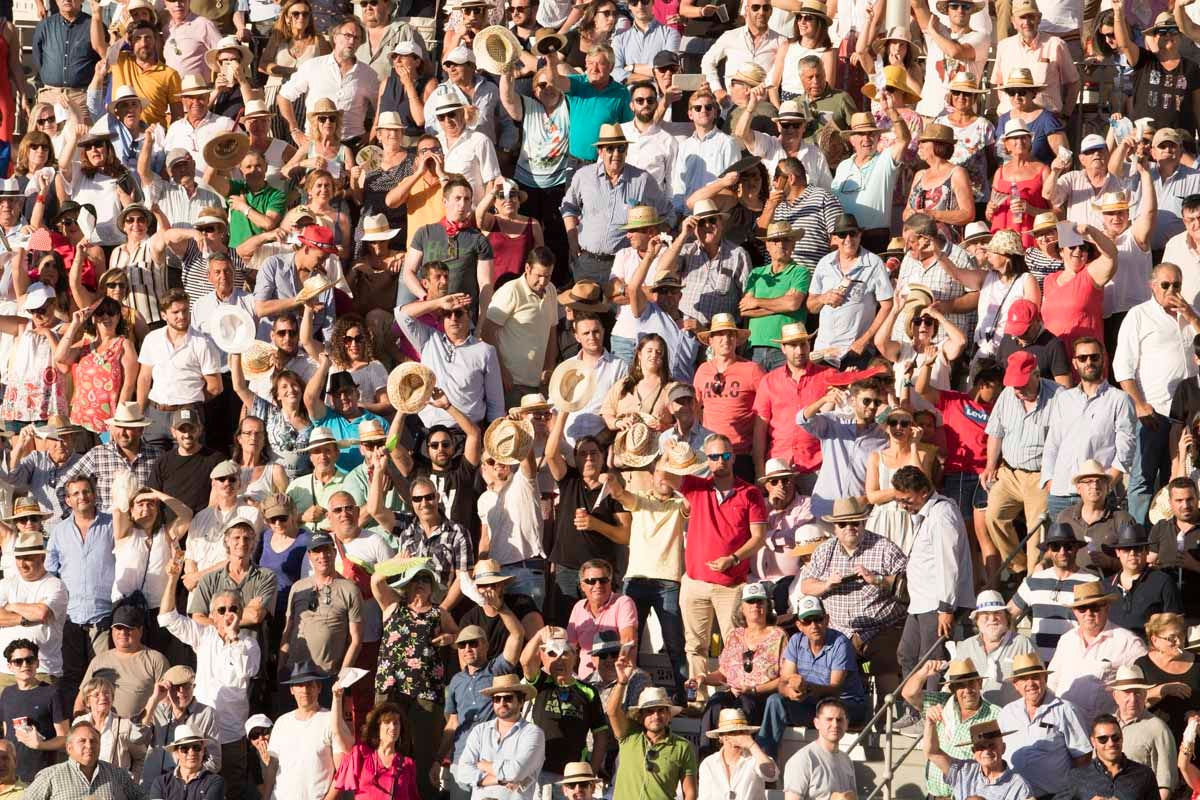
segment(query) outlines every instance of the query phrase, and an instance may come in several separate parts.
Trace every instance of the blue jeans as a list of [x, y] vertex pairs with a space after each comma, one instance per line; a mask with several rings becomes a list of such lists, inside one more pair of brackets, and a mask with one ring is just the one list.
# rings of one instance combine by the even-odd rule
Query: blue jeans
[[957, 503], [964, 518], [970, 525], [974, 509], [985, 509], [987, 505], [987, 492], [981, 488], [978, 474], [973, 473], [961, 472], [959, 473], [949, 473], [945, 475], [942, 493]]
[[[763, 714], [760, 730], [755, 736], [756, 741], [771, 758], [777, 758], [780, 743], [783, 737], [785, 728], [789, 726], [810, 726], [813, 721], [818, 700], [812, 698], [801, 701], [793, 701], [777, 693], [768, 697]], [[846, 706], [849, 725], [862, 725], [869, 717], [869, 709], [865, 701], [848, 702], [843, 698]]]
[[632, 366], [637, 343], [636, 340], [624, 337], [612, 336], [610, 341], [612, 355], [617, 358], [625, 362], [627, 366]]
[[1047, 510], [1052, 524], [1057, 520], [1060, 512], [1080, 502], [1081, 498], [1078, 494], [1074, 494], [1062, 496], [1050, 494], [1047, 499]]
[[680, 584], [674, 581], [643, 578], [629, 578], [624, 582], [623, 593], [633, 600], [637, 609], [639, 631], [644, 630], [649, 611], [653, 609], [658, 619], [664, 644], [675, 678], [675, 688], [674, 701], [679, 704], [686, 699], [684, 685], [688, 676], [684, 645], [684, 633], [680, 605]]
[[756, 346], [752, 348], [752, 357], [753, 361], [763, 368], [764, 371], [770, 371], [784, 364], [786, 360], [780, 348], [771, 346]]
[[546, 593], [545, 578], [545, 562], [540, 559], [519, 562], [502, 566], [501, 571], [504, 576], [513, 576], [514, 580], [504, 591], [509, 594], [524, 594], [530, 596], [541, 614], [544, 606]]
[[1138, 524], [1145, 525], [1151, 501], [1155, 492], [1169, 480], [1170, 470], [1169, 441], [1170, 420], [1157, 412], [1153, 416], [1157, 424], [1157, 430], [1138, 422], [1137, 447], [1129, 483], [1128, 498], [1129, 513]]

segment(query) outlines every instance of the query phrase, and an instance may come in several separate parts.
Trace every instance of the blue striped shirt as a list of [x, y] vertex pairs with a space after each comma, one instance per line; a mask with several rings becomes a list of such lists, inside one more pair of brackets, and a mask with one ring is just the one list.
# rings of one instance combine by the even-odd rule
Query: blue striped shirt
[[1058, 384], [1043, 378], [1040, 382], [1039, 394], [1033, 410], [1027, 410], [1024, 401], [1017, 397], [1013, 388], [1007, 386], [1001, 393], [990, 415], [986, 430], [987, 435], [1001, 439], [1001, 455], [1005, 464], [1014, 469], [1040, 472], [1051, 412], [1051, 401], [1060, 388]]

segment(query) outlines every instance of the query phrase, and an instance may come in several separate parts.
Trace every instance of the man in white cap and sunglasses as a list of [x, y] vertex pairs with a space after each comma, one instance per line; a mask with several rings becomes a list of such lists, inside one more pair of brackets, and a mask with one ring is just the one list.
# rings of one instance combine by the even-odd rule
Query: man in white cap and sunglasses
[[976, 666], [983, 681], [982, 688], [983, 697], [990, 702], [1002, 705], [1016, 698], [1017, 694], [1009, 679], [1011, 675], [1013, 658], [1019, 654], [1036, 652], [1033, 643], [1026, 635], [1017, 632], [1012, 624], [1007, 605], [999, 591], [985, 590], [977, 595], [975, 608], [970, 615], [979, 633], [958, 644], [955, 654], [958, 659], [970, 659]]

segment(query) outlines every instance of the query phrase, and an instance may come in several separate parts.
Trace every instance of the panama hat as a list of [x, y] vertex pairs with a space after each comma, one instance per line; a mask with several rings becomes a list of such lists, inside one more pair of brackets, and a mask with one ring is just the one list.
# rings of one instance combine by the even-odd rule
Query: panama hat
[[152, 423], [144, 417], [140, 405], [135, 401], [120, 401], [112, 418], [106, 419], [106, 424], [118, 427], [129, 428], [140, 428], [149, 427]]
[[763, 238], [764, 241], [797, 241], [803, 238], [805, 234], [804, 229], [793, 227], [792, 223], [785, 221], [770, 222]]
[[[881, 259], [886, 259], [894, 257], [899, 258], [903, 257], [906, 253], [905, 244], [902, 237], [892, 237], [887, 246], [879, 255]], [[982, 225], [986, 234], [985, 239], [990, 237], [990, 229], [986, 223], [971, 223], [968, 228], [972, 225]], [[963, 246], [968, 243], [967, 239], [964, 239]], [[977, 234], [976, 241], [979, 238]]]
[[1123, 190], [1104, 192], [1101, 196], [1091, 203], [1091, 206], [1102, 213], [1129, 210], [1130, 204], [1128, 193]]
[[241, 116], [242, 121], [255, 118], [266, 117], [272, 117], [273, 113], [264, 100], [260, 99], [250, 99], [245, 102], [244, 106], [244, 110]]
[[905, 299], [905, 304], [912, 303], [924, 306], [932, 305], [934, 301], [932, 291], [924, 285], [920, 284], [908, 284]]
[[210, 94], [212, 89], [206, 78], [199, 74], [190, 74], [183, 77], [178, 94], [179, 97], [189, 97], [204, 96]]
[[1020, 67], [1011, 68], [1005, 77], [1004, 83], [996, 88], [1001, 91], [1006, 91], [1010, 89], [1028, 89], [1039, 90], [1045, 88], [1045, 84], [1035, 82], [1031, 69]]
[[206, 737], [200, 734], [187, 723], [184, 723], [177, 726], [174, 731], [170, 742], [164, 746], [166, 750], [175, 750], [185, 745], [198, 743], [206, 745], [210, 742]]
[[[948, 91], [979, 94], [984, 94], [988, 91], [982, 87], [981, 82], [971, 72], [960, 71], [953, 76], [947, 87]], [[939, 6], [943, 4], [945, 0], [939, 3]]]
[[724, 211], [717, 205], [715, 201], [708, 199], [704, 199], [697, 202], [694, 206], [692, 216], [698, 220], [713, 217], [721, 217], [728, 216], [728, 212]]
[[377, 129], [395, 129], [404, 130], [408, 127], [403, 118], [398, 112], [392, 111], [380, 113], [376, 126]]
[[635, 422], [617, 433], [613, 443], [613, 461], [621, 466], [634, 469], [644, 467], [653, 462], [659, 455], [657, 437], [644, 422]]
[[266, 342], [259, 340], [254, 340], [241, 353], [242, 366], [247, 375], [254, 376], [267, 373], [272, 369], [275, 352], [275, 348]]
[[237, 166], [250, 149], [249, 139], [244, 133], [229, 131], [215, 136], [204, 145], [203, 152], [204, 160], [208, 165], [217, 169], [228, 170]]
[[322, 272], [318, 272], [310, 275], [303, 283], [300, 290], [296, 295], [296, 299], [301, 302], [307, 302], [316, 298], [332, 286], [332, 284], [327, 275]]
[[1053, 229], [1057, 231], [1057, 225], [1059, 221], [1057, 215], [1052, 211], [1047, 211], [1038, 214], [1034, 219], [1033, 226], [1030, 233], [1036, 234]]
[[595, 371], [577, 359], [570, 359], [559, 364], [555, 369], [549, 381], [548, 393], [551, 404], [560, 412], [569, 413], [581, 410], [592, 400], [595, 393], [596, 380]]
[[1065, 605], [1073, 609], [1102, 602], [1109, 604], [1119, 599], [1116, 594], [1105, 593], [1100, 581], [1093, 581], [1073, 586], [1073, 601]]
[[366, 442], [376, 442], [385, 441], [388, 437], [388, 433], [381, 421], [377, 419], [367, 419], [359, 423], [357, 430], [358, 435], [356, 439], [349, 443], [360, 444]]
[[388, 378], [387, 385], [387, 396], [393, 407], [401, 413], [412, 414], [419, 412], [428, 402], [436, 386], [436, 377], [428, 367], [416, 362], [405, 362], [393, 369]]
[[219, 57], [222, 52], [235, 52], [239, 55], [241, 68], [244, 72], [248, 70], [253, 58], [250, 49], [238, 40], [236, 36], [229, 35], [221, 38], [213, 49], [209, 50], [205, 56], [205, 61], [211, 72], [218, 72], [220, 68]]
[[535, 33], [534, 38], [533, 49], [537, 54], [545, 56], [552, 52], [564, 50], [567, 46], [567, 41], [565, 37], [552, 28], [541, 28]]
[[42, 439], [62, 441], [68, 435], [83, 432], [83, 428], [70, 422], [66, 417], [59, 415], [52, 415], [48, 417], [46, 426], [35, 426], [34, 431], [37, 437]]
[[1084, 460], [1077, 469], [1071, 480], [1073, 484], [1085, 479], [1095, 477], [1107, 480], [1111, 480], [1111, 476], [1105, 469], [1095, 458]]
[[985, 248], [987, 252], [1007, 256], [1024, 256], [1025, 250], [1023, 246], [1020, 234], [1015, 231], [1007, 229], [1002, 229], [994, 233]]
[[621, 126], [617, 124], [602, 124], [599, 129], [597, 140], [593, 143], [597, 147], [608, 145], [628, 145], [629, 143]]
[[793, 344], [805, 341], [810, 341], [811, 337], [804, 323], [788, 323], [781, 327], [780, 338], [770, 340], [777, 344]]
[[504, 575], [500, 563], [493, 559], [481, 559], [474, 565], [472, 576], [474, 583], [478, 586], [487, 586], [510, 582], [515, 577], [511, 575]]
[[21, 519], [35, 518], [44, 519], [54, 516], [49, 512], [44, 511], [33, 497], [29, 496], [24, 496], [13, 501], [13, 505], [12, 514], [3, 519], [14, 522]]
[[[47, 554], [46, 543], [46, 536], [38, 531], [24, 531], [17, 536], [13, 548], [13, 555], [16, 559]], [[22, 518], [28, 518], [32, 515], [26, 515]], [[52, 515], [44, 514], [48, 517]]]
[[484, 449], [487, 456], [502, 464], [513, 466], [519, 464], [527, 457], [533, 445], [533, 438], [531, 426], [504, 416], [492, 422], [484, 433]]
[[503, 693], [521, 694], [527, 700], [532, 700], [536, 695], [536, 689], [531, 685], [523, 682], [518, 675], [509, 673], [495, 676], [490, 687], [480, 690], [480, 694], [490, 698], [492, 695]]
[[782, 102], [779, 107], [777, 115], [772, 119], [777, 122], [790, 121], [803, 121], [808, 119], [800, 103], [794, 100], [788, 100]]
[[776, 478], [789, 477], [793, 477], [798, 474], [787, 460], [779, 458], [770, 458], [764, 466], [764, 474], [755, 481], [762, 487], [767, 481]]
[[1154, 19], [1153, 24], [1143, 29], [1143, 34], [1154, 34], [1170, 30], [1179, 31], [1178, 25], [1170, 11], [1162, 11]]
[[1051, 672], [1046, 666], [1039, 654], [1035, 652], [1018, 654], [1013, 657], [1012, 668], [1009, 681], [1034, 675], [1047, 675]]
[[630, 208], [627, 213], [627, 222], [620, 228], [625, 231], [638, 230], [649, 227], [657, 227], [665, 222], [654, 207], [645, 205], [638, 205]]
[[579, 280], [568, 289], [558, 293], [558, 304], [578, 312], [590, 312], [603, 313], [609, 310], [610, 304], [604, 289], [599, 283], [589, 280]]
[[950, 688], [957, 684], [965, 683], [982, 679], [974, 663], [970, 658], [959, 660], [950, 661], [945, 677], [944, 688]]
[[704, 472], [707, 468], [705, 461], [701, 460], [698, 454], [687, 442], [675, 441], [670, 441], [663, 447], [657, 467], [670, 474], [682, 476], [694, 475]]
[[831, 20], [828, 14], [827, 8], [827, 4], [821, 0], [802, 0], [799, 7], [794, 13], [815, 16], [823, 19], [826, 24], [831, 24]]
[[848, 497], [835, 500], [831, 514], [822, 516], [822, 521], [832, 523], [858, 521], [866, 520], [870, 512], [866, 505], [858, 497]]
[[972, 724], [969, 729], [969, 740], [965, 742], [960, 742], [955, 745], [959, 747], [967, 747], [981, 741], [999, 739], [1012, 733], [1002, 731], [997, 720], [993, 720]]
[[850, 127], [841, 133], [845, 136], [860, 134], [879, 133], [883, 131], [875, 123], [874, 117], [869, 112], [856, 112], [851, 115], [850, 120]]
[[311, 107], [306, 112], [306, 118], [312, 118], [317, 116], [332, 115], [336, 115], [340, 123], [344, 112], [337, 107], [333, 100], [327, 97], [323, 97], [316, 100]]
[[[882, 77], [883, 88], [891, 88], [899, 91], [908, 96], [911, 102], [916, 103], [921, 99], [920, 93], [909, 84], [907, 70], [902, 65], [890, 65], [883, 68]], [[871, 99], [876, 99], [878, 88], [875, 83], [868, 83], [863, 89], [863, 94]]]
[[682, 708], [671, 703], [666, 689], [658, 686], [649, 686], [642, 690], [639, 696], [637, 705], [629, 708], [630, 716], [638, 720], [646, 711], [656, 708], [667, 708], [673, 717], [681, 713]]
[[930, 123], [922, 132], [918, 138], [918, 142], [939, 142], [953, 145], [955, 142], [955, 135], [953, 129], [946, 125], [938, 123]]
[[398, 234], [399, 230], [391, 227], [386, 216], [382, 214], [374, 214], [363, 217], [361, 241], [388, 241], [392, 239]]
[[713, 316], [708, 329], [697, 333], [696, 338], [703, 344], [707, 345], [712, 334], [724, 332], [736, 332], [739, 344], [747, 340], [750, 335], [749, 329], [739, 328], [733, 315], [726, 313], [718, 313]]
[[[951, 0], [937, 0], [935, 7], [938, 12], [942, 14], [948, 14], [948, 5]], [[967, 13], [969, 14], [973, 14], [983, 8], [984, 4], [980, 2], [969, 2], [970, 7]], [[968, 2], [968, 0], [958, 0], [961, 2]]]
[[992, 590], [984, 590], [977, 595], [975, 608], [971, 612], [969, 616], [973, 621], [979, 613], [1007, 612], [1007, 605], [1002, 595], [998, 591]]
[[500, 74], [507, 71], [512, 64], [517, 61], [523, 49], [515, 34], [504, 25], [492, 25], [478, 32], [475, 36], [472, 47], [478, 66], [489, 73]]
[[298, 452], [310, 452], [324, 446], [333, 445], [337, 446], [339, 449], [343, 446], [343, 442], [335, 437], [333, 433], [328, 427], [322, 426], [315, 426], [310, 432], [308, 442], [304, 447], [298, 448]]
[[250, 313], [240, 304], [223, 304], [216, 309], [210, 334], [215, 344], [226, 353], [243, 353], [256, 339], [256, 324]]
[[564, 768], [563, 779], [555, 783], [558, 785], [570, 785], [582, 783], [591, 783], [599, 780], [588, 762], [569, 762]]
[[718, 719], [718, 726], [705, 733], [708, 738], [715, 739], [724, 734], [732, 734], [736, 733], [751, 734], [758, 732], [761, 727], [750, 724], [743, 709], [739, 708], [727, 708], [721, 710]]
[[912, 39], [907, 25], [891, 27], [884, 36], [875, 40], [871, 45], [872, 52], [878, 56], [886, 47], [889, 42], [895, 41], [906, 43], [916, 58], [924, 55], [924, 49]]
[[528, 393], [521, 396], [518, 406], [509, 408], [509, 414], [517, 418], [521, 418], [524, 414], [550, 410], [552, 406], [541, 393]]
[[126, 84], [118, 87], [114, 90], [111, 101], [107, 104], [106, 109], [110, 114], [115, 114], [119, 104], [128, 101], [135, 101], [141, 106], [142, 100], [131, 85]]
[[1147, 681], [1142, 669], [1135, 665], [1125, 665], [1118, 668], [1114, 679], [1106, 684], [1106, 688], [1110, 690], [1148, 690], [1154, 688], [1155, 684]]
[[766, 79], [766, 73], [763, 67], [752, 61], [746, 61], [733, 75], [730, 79], [731, 82], [736, 81], [747, 84], [751, 87], [756, 87], [762, 84]]

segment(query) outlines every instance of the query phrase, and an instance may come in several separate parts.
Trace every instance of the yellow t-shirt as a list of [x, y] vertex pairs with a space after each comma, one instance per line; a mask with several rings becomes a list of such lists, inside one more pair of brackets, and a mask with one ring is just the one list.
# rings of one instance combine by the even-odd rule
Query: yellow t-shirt
[[412, 191], [406, 203], [406, 210], [408, 215], [407, 232], [407, 246], [411, 247], [412, 240], [417, 230], [425, 225], [439, 222], [445, 215], [444, 203], [442, 186], [437, 179], [426, 176]]
[[172, 68], [160, 63], [146, 69], [140, 67], [130, 52], [124, 51], [119, 54], [116, 62], [112, 67], [113, 89], [126, 85], [132, 86], [143, 103], [142, 119], [148, 125], [156, 123], [167, 126], [167, 114], [171, 101], [177, 99], [182, 87], [179, 74]]
[[632, 512], [628, 561], [626, 576], [679, 582], [684, 571], [683, 548], [683, 535], [687, 517], [685, 500], [678, 495], [664, 501], [649, 492], [639, 492], [634, 497], [634, 504], [625, 508]]

